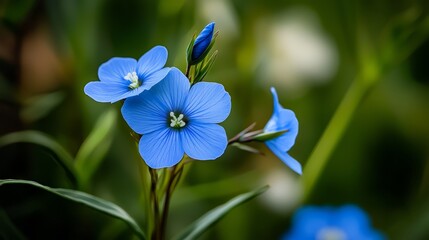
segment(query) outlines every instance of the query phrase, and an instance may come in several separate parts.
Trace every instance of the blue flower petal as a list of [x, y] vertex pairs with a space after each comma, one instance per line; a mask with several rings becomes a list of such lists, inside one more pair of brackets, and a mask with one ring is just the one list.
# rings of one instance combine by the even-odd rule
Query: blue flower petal
[[319, 231], [323, 229], [328, 227], [332, 227], [331, 223], [333, 219], [335, 222], [335, 212], [331, 208], [308, 206], [304, 206], [306, 207], [302, 207], [297, 211], [295, 213], [292, 220], [293, 222], [293, 226], [290, 232], [281, 239], [284, 240], [307, 239], [316, 239]]
[[98, 76], [100, 81], [104, 82], [121, 83], [129, 85], [129, 83], [124, 77], [129, 73], [136, 72], [137, 62], [134, 58], [123, 58], [115, 57], [104, 63], [99, 67], [98, 72]]
[[156, 99], [152, 92], [146, 91], [138, 96], [126, 99], [121, 109], [123, 117], [132, 130], [140, 134], [146, 134], [155, 131], [163, 129], [167, 127], [167, 118], [169, 113], [164, 104]]
[[124, 98], [123, 96], [129, 94], [133, 94], [128, 91], [130, 90], [127, 85], [120, 84], [116, 83], [109, 83], [97, 81], [93, 81], [95, 82], [89, 82], [89, 83], [85, 85], [84, 90], [85, 94], [86, 94], [93, 99], [98, 102], [112, 102], [112, 103]]
[[125, 120], [134, 131], [140, 134], [145, 134], [168, 127], [169, 113], [172, 112], [180, 111], [184, 102], [190, 86], [189, 82], [185, 76], [176, 68], [172, 68], [164, 80], [157, 84], [149, 90], [142, 93], [135, 97], [126, 99], [121, 110]]
[[144, 134], [141, 138], [139, 144], [139, 151], [143, 159], [149, 167], [156, 169], [162, 168], [171, 167], [179, 163], [185, 153], [180, 143], [180, 138], [179, 131], [174, 130], [167, 128], [163, 129], [165, 130], [157, 131], [148, 134]]
[[273, 94], [274, 108], [273, 113], [270, 119], [267, 123], [264, 128], [264, 132], [271, 132], [278, 131], [287, 130], [287, 132], [276, 138], [272, 140], [271, 139], [272, 143], [276, 145], [280, 150], [285, 152], [289, 150], [294, 144], [298, 133], [298, 121], [293, 111], [288, 109], [284, 109], [280, 104], [278, 100], [277, 94], [274, 88], [271, 88], [272, 96]]
[[192, 59], [195, 60], [199, 58], [204, 52], [210, 44], [212, 40], [215, 23], [211, 22], [202, 30], [195, 40], [194, 43], [192, 55]]
[[138, 61], [137, 74], [141, 80], [142, 78], [143, 82], [147, 76], [161, 69], [166, 63], [168, 55], [167, 49], [165, 47], [161, 46], [155, 46], [150, 50], [143, 55]]
[[217, 158], [221, 156], [224, 152], [226, 148], [227, 144], [227, 137], [224, 128], [217, 124], [208, 124], [194, 123], [190, 122], [185, 128], [180, 131], [181, 135], [181, 141], [183, 145], [183, 149], [188, 156], [194, 159], [201, 160], [212, 160]]
[[164, 68], [160, 70], [153, 73], [152, 73], [143, 80], [143, 84], [138, 88], [142, 88], [146, 90], [147, 90], [151, 88], [165, 78], [168, 73], [169, 73], [170, 69], [171, 68]]
[[340, 229], [344, 229], [348, 236], [354, 236], [355, 239], [380, 239], [371, 237], [368, 236], [374, 235], [371, 227], [369, 218], [365, 212], [357, 206], [353, 205], [345, 205], [337, 210], [336, 214], [337, 218], [335, 223]]
[[168, 110], [168, 114], [171, 111], [182, 111], [183, 104], [189, 91], [190, 85], [189, 81], [186, 77], [181, 71], [176, 68], [171, 68], [164, 80], [154, 86], [150, 91], [152, 93], [153, 99], [145, 98], [145, 101], [156, 101], [164, 105], [166, 110]]
[[266, 132], [277, 131], [286, 130], [288, 131], [284, 133], [280, 136], [274, 139], [270, 140], [271, 141], [281, 150], [286, 152], [287, 151], [295, 144], [295, 142], [298, 132], [298, 121], [295, 115], [291, 110], [285, 109], [281, 109], [277, 114], [282, 120], [286, 119], [287, 120], [282, 123], [284, 124], [280, 126], [275, 130], [267, 131], [265, 127], [264, 131]]
[[295, 213], [293, 217], [291, 230], [283, 236], [282, 240], [309, 239], [317, 239], [321, 238], [325, 239], [330, 236], [333, 237], [341, 237], [341, 239], [356, 239], [377, 240], [381, 240], [385, 239], [385, 236], [371, 227], [369, 218], [365, 212], [356, 205], [345, 205], [339, 208], [327, 207], [306, 206], [301, 208]]
[[186, 98], [185, 105], [184, 115], [191, 121], [202, 123], [218, 123], [223, 121], [229, 116], [231, 108], [231, 99], [229, 94], [227, 93], [222, 85], [217, 83], [199, 82], [193, 86], [190, 90], [188, 97]]
[[270, 150], [279, 158], [289, 167], [294, 171], [299, 174], [301, 175], [302, 173], [302, 168], [300, 163], [293, 158], [287, 153], [278, 148], [277, 145], [270, 140], [271, 141], [266, 141], [265, 143]]

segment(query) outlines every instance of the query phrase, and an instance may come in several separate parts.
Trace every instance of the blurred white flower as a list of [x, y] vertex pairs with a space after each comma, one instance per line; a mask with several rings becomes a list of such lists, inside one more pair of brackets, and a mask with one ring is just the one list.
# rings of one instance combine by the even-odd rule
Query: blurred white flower
[[323, 83], [328, 81], [333, 77], [337, 70], [338, 66], [338, 52], [333, 42], [321, 28], [316, 15], [311, 10], [304, 8], [298, 8], [286, 12], [280, 16], [269, 20], [262, 20], [258, 26], [256, 34], [257, 34], [259, 52], [258, 65], [260, 69], [259, 76], [262, 81], [272, 81], [267, 85], [283, 86], [288, 88], [297, 89], [310, 85]]
[[264, 204], [269, 208], [276, 212], [283, 213], [289, 212], [295, 208], [298, 204], [301, 198], [302, 194], [302, 190], [300, 182], [299, 177], [291, 172], [286, 171], [286, 169], [272, 169], [262, 180], [263, 184], [268, 184], [270, 187], [268, 191], [261, 195], [261, 199]]
[[196, 2], [197, 6], [197, 10], [198, 16], [207, 22], [216, 22], [217, 27], [221, 32], [222, 38], [236, 38], [239, 34], [239, 28], [236, 14], [233, 7], [229, 1], [225, 0], [201, 0]]

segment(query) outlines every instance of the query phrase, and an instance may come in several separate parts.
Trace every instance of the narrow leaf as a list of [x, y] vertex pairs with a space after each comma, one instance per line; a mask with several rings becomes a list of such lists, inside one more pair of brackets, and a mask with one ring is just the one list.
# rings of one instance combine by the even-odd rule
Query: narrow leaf
[[216, 223], [234, 208], [250, 200], [266, 191], [269, 188], [266, 186], [247, 193], [245, 193], [237, 196], [224, 204], [217, 207], [208, 212], [193, 223], [189, 226], [180, 234], [174, 239], [179, 240], [190, 240], [198, 238], [200, 236], [212, 226]]
[[80, 177], [82, 185], [85, 186], [91, 177], [98, 167], [101, 161], [105, 156], [109, 149], [113, 140], [114, 133], [117, 117], [115, 109], [110, 109], [101, 115], [97, 121], [92, 131], [82, 144], [76, 156], [75, 162], [75, 166], [76, 170]]
[[79, 203], [110, 216], [121, 220], [125, 222], [135, 233], [140, 239], [146, 239], [145, 235], [136, 222], [132, 217], [120, 207], [115, 204], [105, 200], [89, 194], [75, 190], [58, 188], [52, 188], [45, 186], [33, 181], [23, 180], [8, 179], [4, 180], [0, 180], [0, 186], [9, 184], [12, 185], [30, 185], [49, 192], [69, 200]]
[[23, 110], [20, 112], [20, 117], [26, 122], [34, 122], [44, 117], [57, 107], [65, 98], [65, 93], [60, 91], [39, 95], [35, 97], [30, 98], [24, 102]]
[[66, 150], [58, 143], [49, 136], [41, 132], [37, 131], [27, 130], [29, 131], [23, 131], [11, 133], [0, 137], [0, 148], [11, 144], [22, 143], [30, 143], [38, 145], [46, 148], [53, 152], [57, 157], [52, 158], [59, 164], [63, 168], [68, 176], [74, 185], [78, 184], [78, 180], [75, 169], [73, 163], [73, 159], [67, 150]]

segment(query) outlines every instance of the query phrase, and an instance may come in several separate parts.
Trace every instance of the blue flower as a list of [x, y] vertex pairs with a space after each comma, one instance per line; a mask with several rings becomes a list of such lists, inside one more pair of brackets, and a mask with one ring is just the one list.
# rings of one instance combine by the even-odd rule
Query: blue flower
[[111, 103], [130, 97], [138, 95], [144, 91], [149, 89], [163, 79], [169, 73], [169, 68], [163, 68], [167, 60], [168, 53], [166, 48], [162, 46], [156, 46], [143, 55], [138, 61], [132, 58], [123, 58], [115, 57], [104, 63], [99, 67], [98, 72], [99, 81], [90, 82], [84, 87], [84, 92], [93, 99], [98, 102], [111, 102]]
[[337, 208], [308, 206], [300, 208], [294, 215], [290, 232], [283, 236], [282, 240], [329, 240], [333, 239], [338, 240], [380, 240], [385, 239], [384, 235], [373, 229], [370, 224], [370, 220], [363, 210], [354, 205], [347, 205]]
[[294, 171], [299, 174], [302, 174], [301, 164], [293, 158], [287, 153], [294, 144], [298, 133], [298, 121], [293, 111], [288, 109], [284, 109], [279, 103], [277, 94], [275, 89], [272, 86], [271, 91], [273, 96], [274, 106], [273, 113], [271, 117], [267, 123], [264, 128], [264, 133], [277, 132], [282, 131], [286, 131], [283, 134], [273, 139], [265, 141], [265, 143], [270, 150], [278, 157], [288, 166]]
[[229, 95], [221, 84], [205, 82], [196, 83], [191, 87], [189, 81], [182, 72], [173, 67], [164, 80], [149, 90], [136, 97], [126, 99], [121, 111], [125, 120], [134, 131], [142, 135], [139, 144], [139, 152], [148, 166], [156, 169], [174, 166], [180, 161], [185, 153], [190, 157], [197, 160], [214, 160], [223, 154], [227, 145], [227, 138], [224, 128], [217, 124], [223, 121], [228, 117], [231, 107], [231, 100]]
[[211, 22], [205, 27], [197, 37], [195, 40], [193, 47], [192, 56], [192, 61], [196, 61], [200, 59], [200, 58], [207, 49], [211, 42], [212, 41], [215, 23]]

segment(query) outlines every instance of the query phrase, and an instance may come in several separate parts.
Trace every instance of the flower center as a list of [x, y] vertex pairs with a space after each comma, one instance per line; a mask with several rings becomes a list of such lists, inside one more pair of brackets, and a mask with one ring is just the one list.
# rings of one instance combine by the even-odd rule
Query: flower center
[[186, 124], [183, 118], [184, 118], [184, 116], [183, 114], [179, 114], [179, 115], [177, 118], [174, 112], [170, 112], [170, 117], [171, 124], [170, 122], [170, 127], [177, 128], [181, 128], [185, 126]]
[[327, 228], [322, 228], [317, 234], [316, 239], [319, 240], [345, 240], [346, 238], [346, 236], [344, 232], [340, 229], [333, 227], [325, 227]]
[[125, 77], [124, 75], [124, 79], [125, 79], [131, 82], [129, 85], [129, 88], [134, 89], [138, 88], [140, 85], [138, 77], [136, 73], [137, 72], [129, 72]]

